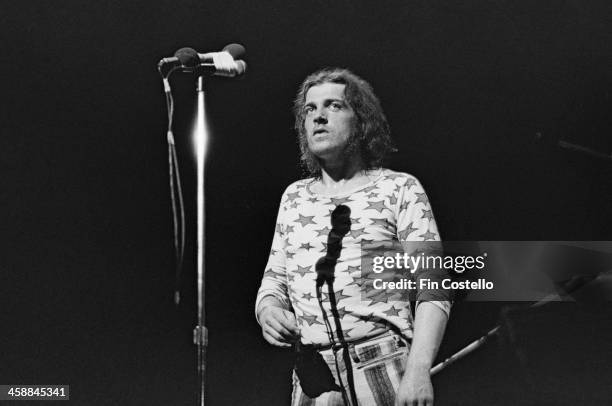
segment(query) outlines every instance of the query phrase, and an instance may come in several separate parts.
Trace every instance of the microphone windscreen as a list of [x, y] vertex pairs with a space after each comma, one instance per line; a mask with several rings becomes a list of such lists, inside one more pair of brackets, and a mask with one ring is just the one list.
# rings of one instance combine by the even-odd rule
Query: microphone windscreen
[[230, 44], [229, 44], [223, 48], [223, 51], [225, 51], [229, 53], [235, 60], [244, 58], [246, 52], [245, 48], [241, 44], [234, 43]]
[[236, 60], [236, 75], [239, 76], [243, 75], [246, 71], [247, 67], [247, 64], [242, 60]]
[[176, 51], [174, 56], [178, 59], [182, 66], [193, 67], [197, 66], [200, 62], [199, 57], [197, 51], [191, 48], [186, 47], [180, 49]]

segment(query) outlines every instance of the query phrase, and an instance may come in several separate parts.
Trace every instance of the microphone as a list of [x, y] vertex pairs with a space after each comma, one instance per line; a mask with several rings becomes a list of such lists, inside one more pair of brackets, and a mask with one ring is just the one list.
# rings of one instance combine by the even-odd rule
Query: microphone
[[246, 69], [246, 63], [240, 59], [245, 55], [246, 51], [242, 45], [233, 43], [228, 45], [220, 52], [199, 53], [192, 48], [185, 47], [176, 51], [173, 57], [165, 58], [161, 59], [158, 64], [158, 68], [161, 74], [165, 76], [177, 69], [188, 72], [199, 70], [217, 76], [232, 77], [239, 76], [245, 73]]

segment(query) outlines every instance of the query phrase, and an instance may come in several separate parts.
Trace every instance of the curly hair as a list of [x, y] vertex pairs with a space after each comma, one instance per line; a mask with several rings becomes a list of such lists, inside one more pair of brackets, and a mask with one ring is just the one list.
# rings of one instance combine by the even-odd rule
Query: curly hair
[[308, 76], [301, 85], [294, 102], [295, 128], [301, 153], [301, 163], [308, 174], [315, 177], [321, 177], [321, 169], [319, 160], [309, 149], [304, 123], [305, 119], [304, 108], [307, 92], [311, 87], [327, 83], [336, 83], [345, 85], [344, 93], [345, 99], [356, 115], [356, 127], [349, 141], [349, 150], [353, 149], [359, 152], [366, 169], [372, 169], [380, 167], [388, 154], [395, 151], [390, 135], [390, 129], [379, 100], [368, 82], [347, 69], [339, 68], [325, 68]]

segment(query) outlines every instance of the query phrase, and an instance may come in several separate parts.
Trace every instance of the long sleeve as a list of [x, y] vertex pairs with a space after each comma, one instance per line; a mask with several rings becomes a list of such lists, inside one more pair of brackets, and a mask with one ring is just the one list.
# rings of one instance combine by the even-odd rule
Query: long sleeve
[[[429, 200], [424, 189], [418, 180], [412, 176], [408, 176], [399, 194], [398, 201], [396, 206], [397, 214], [397, 222], [398, 238], [407, 253], [412, 254], [417, 249], [424, 247], [422, 242], [429, 241], [440, 241], [440, 237]], [[451, 304], [450, 300], [426, 300], [440, 308], [447, 315], [449, 315]], [[428, 275], [426, 270], [419, 277], [426, 278], [430, 276], [433, 278], [435, 274]], [[417, 308], [420, 303], [419, 299], [422, 298], [421, 291], [417, 296]], [[438, 294], [435, 298], [442, 298]]]
[[257, 315], [257, 310], [262, 299], [267, 296], [273, 296], [279, 300], [287, 309], [291, 308], [288, 294], [286, 268], [286, 250], [285, 252], [286, 240], [284, 234], [285, 226], [283, 220], [285, 194], [283, 194], [277, 217], [274, 235], [269, 256], [258, 292], [255, 305], [255, 311]]

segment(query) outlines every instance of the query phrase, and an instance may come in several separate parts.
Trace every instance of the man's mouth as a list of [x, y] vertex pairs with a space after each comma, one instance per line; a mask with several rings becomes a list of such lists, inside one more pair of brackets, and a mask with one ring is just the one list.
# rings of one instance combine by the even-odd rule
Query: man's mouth
[[313, 135], [317, 135], [320, 134], [329, 132], [325, 129], [323, 128], [320, 128], [316, 129], [313, 133]]

